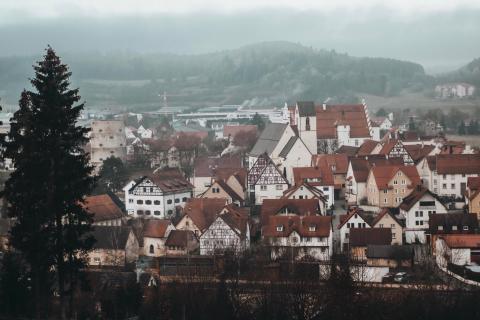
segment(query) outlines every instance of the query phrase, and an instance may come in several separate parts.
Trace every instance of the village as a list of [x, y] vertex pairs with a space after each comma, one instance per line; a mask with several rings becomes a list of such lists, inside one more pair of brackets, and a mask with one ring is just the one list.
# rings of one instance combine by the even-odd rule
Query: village
[[[215, 278], [231, 260], [240, 261], [246, 257], [259, 263], [247, 272], [238, 266], [239, 276], [246, 279], [254, 273], [256, 279], [270, 280], [289, 279], [296, 266], [307, 266], [319, 281], [328, 277], [328, 265], [339, 256], [348, 257], [354, 280], [363, 283], [422, 283], [425, 279], [424, 265], [431, 263], [435, 266], [436, 281], [441, 284], [445, 278], [454, 278], [467, 285], [480, 286], [480, 154], [478, 149], [460, 141], [450, 141], [441, 134], [427, 136], [408, 130], [408, 125], [396, 123], [392, 113], [384, 117], [371, 117], [367, 104], [333, 105], [304, 101], [274, 109], [245, 112], [242, 122], [238, 116], [225, 117], [223, 110], [185, 114], [119, 114], [90, 119], [90, 144], [86, 147], [98, 174], [109, 158], [118, 158], [130, 168], [122, 186], [107, 188], [85, 198], [84, 205], [93, 216], [93, 232], [96, 242], [87, 257], [87, 271], [107, 273], [131, 273], [146, 286], [153, 286], [162, 279], [181, 279], [184, 275]], [[9, 219], [2, 217], [2, 251], [8, 250]], [[6, 172], [13, 169], [6, 158], [2, 166]]]

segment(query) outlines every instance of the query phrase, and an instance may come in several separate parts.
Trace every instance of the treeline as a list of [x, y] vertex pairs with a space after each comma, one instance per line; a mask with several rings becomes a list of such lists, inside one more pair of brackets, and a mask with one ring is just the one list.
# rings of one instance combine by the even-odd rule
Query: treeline
[[479, 96], [480, 80], [480, 58], [478, 58], [473, 60], [469, 63], [456, 71], [442, 75], [437, 78], [437, 82], [441, 83], [450, 82], [465, 82], [476, 86], [477, 88], [475, 95]]

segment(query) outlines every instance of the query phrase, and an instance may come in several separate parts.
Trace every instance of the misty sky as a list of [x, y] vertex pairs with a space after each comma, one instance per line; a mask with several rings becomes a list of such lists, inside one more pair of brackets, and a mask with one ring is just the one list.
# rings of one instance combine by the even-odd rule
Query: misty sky
[[47, 44], [51, 44], [60, 52], [116, 51], [190, 53], [199, 53], [236, 48], [248, 44], [264, 41], [286, 40], [318, 48], [330, 49], [356, 56], [378, 56], [409, 60], [422, 63], [428, 70], [441, 71], [458, 67], [480, 56], [480, 1], [454, 0], [397, 0], [391, 1], [369, 0], [358, 1], [336, 0], [245, 0], [239, 1], [217, 0], [25, 0], [0, 0], [0, 55], [38, 55]]

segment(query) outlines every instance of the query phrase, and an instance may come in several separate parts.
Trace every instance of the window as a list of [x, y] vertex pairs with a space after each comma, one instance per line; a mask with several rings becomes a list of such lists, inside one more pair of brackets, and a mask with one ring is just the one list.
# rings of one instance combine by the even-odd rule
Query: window
[[129, 203], [133, 203], [135, 201], [133, 199], [129, 199]]
[[312, 232], [316, 230], [316, 226], [311, 226], [308, 228], [310, 229], [308, 230]]
[[[443, 226], [440, 226], [439, 224], [438, 229], [440, 231], [442, 231], [443, 230]], [[453, 228], [452, 227], [452, 229], [453, 229]]]
[[406, 184], [406, 180], [402, 180], [402, 185], [405, 185]]
[[447, 175], [445, 174], [443, 174], [443, 179], [447, 179]]
[[387, 203], [387, 198], [385, 198], [384, 201], [384, 203]]
[[397, 176], [401, 176], [401, 172], [399, 172], [401, 171], [397, 172]]
[[392, 233], [392, 239], [396, 239], [396, 237], [395, 233]]
[[151, 213], [151, 211], [150, 210], [146, 210], [145, 213], [146, 215], [150, 215]]
[[173, 211], [172, 210], [168, 210], [168, 215], [172, 215], [173, 213]]
[[180, 201], [179, 197], [178, 199], [177, 197], [175, 200], [175, 203], [179, 203]]
[[183, 197], [182, 200], [182, 202], [186, 202], [187, 201], [187, 197]]
[[457, 230], [457, 226], [453, 225], [455, 226], [452, 226], [452, 231], [456, 231]]
[[437, 185], [437, 180], [435, 178], [433, 181], [434, 185]]
[[379, 228], [383, 228], [384, 225], [383, 224], [379, 224]]
[[260, 188], [261, 191], [266, 191], [267, 190], [267, 186], [265, 185], [261, 185]]
[[283, 185], [279, 184], [276, 185], [276, 190], [283, 190]]
[[323, 191], [329, 191], [329, 187], [323, 187]]
[[442, 188], [445, 189], [447, 189], [447, 184], [443, 183], [445, 184], [442, 184]]
[[172, 204], [172, 200], [170, 198], [168, 201], [167, 199], [167, 204]]
[[396, 180], [394, 180], [393, 183], [394, 185], [398, 185], [398, 181]]
[[305, 129], [306, 131], [310, 131], [310, 118], [308, 117], [306, 117], [306, 121], [305, 124], [306, 122]]
[[94, 257], [93, 259], [95, 263], [100, 263], [100, 258], [98, 257]]
[[143, 204], [143, 200], [137, 200], [137, 204]]
[[154, 205], [160, 205], [160, 201], [159, 200], [155, 200], [154, 203]]
[[391, 226], [391, 228], [395, 228], [395, 224], [391, 224], [390, 228]]
[[220, 193], [220, 189], [217, 187], [212, 187], [212, 193]]
[[143, 187], [143, 192], [146, 193], [147, 191], [146, 192], [147, 188], [145, 187]]
[[146, 200], [145, 203], [147, 205], [151, 205], [152, 203], [152, 201], [150, 200]]
[[455, 184], [453, 182], [451, 185], [451, 189], [455, 189]]
[[463, 226], [463, 230], [466, 231], [470, 230], [469, 229], [469, 226]]
[[154, 247], [152, 243], [149, 247], [149, 252], [150, 254], [154, 254]]
[[109, 139], [113, 139], [113, 136], [109, 136]]
[[278, 232], [282, 232], [283, 230], [283, 225], [280, 225], [276, 227], [276, 229]]
[[104, 144], [99, 144], [100, 147], [104, 146], [102, 145]]
[[160, 211], [156, 210], [155, 212], [154, 210], [154, 215], [158, 216], [159, 214], [160, 216]]
[[[386, 194], [388, 193], [388, 190], [384, 189], [386, 190], [383, 190], [383, 193]], [[397, 190], [396, 189], [396, 191], [397, 191]]]
[[137, 210], [137, 215], [143, 215], [144, 211], [143, 213], [143, 210]]
[[153, 191], [153, 187], [150, 187], [150, 192], [153, 193], [154, 189]]

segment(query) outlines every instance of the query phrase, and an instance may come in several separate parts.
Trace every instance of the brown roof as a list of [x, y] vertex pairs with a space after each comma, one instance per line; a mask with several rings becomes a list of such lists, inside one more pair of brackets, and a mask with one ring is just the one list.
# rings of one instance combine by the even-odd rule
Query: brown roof
[[374, 166], [400, 165], [404, 164], [403, 163], [403, 159], [399, 158], [391, 158], [387, 159], [382, 155], [369, 155], [368, 157], [356, 158], [351, 158], [350, 160], [352, 167], [354, 177], [357, 182], [366, 182], [371, 168]]
[[236, 170], [237, 169], [242, 168], [242, 161], [240, 157], [236, 156], [228, 156], [224, 157], [199, 157], [195, 159], [195, 177], [213, 177], [215, 170], [223, 169], [228, 168]]
[[[332, 226], [332, 219], [328, 216], [320, 216], [270, 216], [268, 219], [268, 223], [262, 226], [262, 235], [265, 237], [288, 237], [294, 230], [302, 237], [328, 237], [330, 234]], [[282, 226], [282, 231], [277, 231], [277, 227]]]
[[381, 190], [387, 189], [389, 187], [388, 184], [394, 177], [397, 172], [401, 171], [410, 179], [411, 183], [408, 187], [416, 186], [416, 185], [420, 184], [420, 178], [417, 170], [415, 166], [376, 166], [371, 169], [371, 171], [376, 182], [377, 188]]
[[214, 170], [214, 176], [213, 176], [215, 180], [221, 180], [226, 182], [233, 175], [245, 190], [246, 184], [247, 173], [247, 169], [245, 168], [218, 168]]
[[394, 139], [389, 139], [391, 140], [386, 141], [383, 145], [380, 151], [379, 150], [379, 154], [388, 155], [392, 150], [395, 146], [397, 144], [398, 140]]
[[359, 149], [359, 147], [357, 147], [344, 145], [337, 149], [335, 153], [338, 154], [345, 154], [349, 157], [352, 157], [356, 155]]
[[292, 194], [301, 187], [305, 187], [307, 189], [316, 196], [316, 197], [324, 202], [326, 202], [325, 198], [322, 191], [312, 186], [307, 182], [300, 183], [302, 184], [292, 186], [292, 187], [284, 191], [283, 194], [282, 198], [289, 198], [291, 194]]
[[409, 211], [415, 204], [416, 203], [421, 200], [424, 195], [428, 194], [435, 198], [436, 199], [441, 203], [441, 202], [437, 195], [431, 192], [426, 188], [422, 186], [419, 186], [413, 190], [407, 197], [405, 197], [399, 207], [401, 209], [407, 211]]
[[276, 215], [281, 210], [286, 208], [288, 211], [301, 216], [314, 215], [320, 213], [320, 209], [318, 199], [292, 199], [283, 198], [279, 199], [265, 199], [261, 207], [261, 211], [262, 223], [266, 223], [268, 221], [268, 217]]
[[187, 191], [193, 189], [193, 185], [187, 180], [183, 176], [183, 175], [179, 169], [167, 168], [168, 169], [156, 170], [155, 169], [154, 173], [145, 175], [138, 179], [137, 179], [135, 184], [130, 188], [133, 189], [145, 179], [149, 179], [163, 191], [164, 193], [173, 192]]
[[343, 225], [345, 225], [350, 219], [351, 218], [356, 215], [360, 216], [368, 225], [370, 225], [370, 221], [371, 219], [365, 214], [363, 210], [357, 207], [351, 207], [347, 212], [347, 214], [341, 215], [340, 218], [340, 223], [337, 228], [341, 229]]
[[333, 174], [331, 170], [327, 165], [325, 161], [322, 161], [323, 165], [315, 167], [293, 167], [294, 184], [300, 184], [304, 182], [304, 181], [308, 181], [311, 185], [334, 185], [334, 181]]
[[[478, 228], [479, 224], [477, 218], [475, 214], [457, 213], [449, 213], [445, 214], [429, 214], [429, 234], [455, 233], [474, 233]], [[464, 225], [468, 227], [468, 230], [463, 230]], [[453, 230], [453, 226], [457, 226], [457, 230]], [[437, 229], [441, 225], [442, 230]]]
[[467, 186], [470, 190], [475, 191], [480, 189], [480, 177], [468, 177], [467, 182]]
[[414, 162], [417, 162], [426, 157], [435, 149], [435, 146], [431, 145], [426, 145], [417, 144], [413, 145], [404, 145], [404, 147], [407, 151], [411, 157]]
[[369, 139], [365, 140], [359, 148], [357, 152], [358, 155], [360, 156], [367, 155], [371, 154], [371, 153], [379, 143], [379, 142], [372, 140]]
[[212, 199], [208, 198], [193, 198], [188, 200], [184, 208], [184, 214], [189, 216], [197, 227], [202, 231], [209, 227], [211, 223], [215, 220], [217, 216], [226, 205], [226, 199], [222, 199], [216, 198]]
[[436, 155], [436, 169], [438, 174], [480, 174], [480, 154], [447, 154], [443, 155]]
[[178, 247], [187, 247], [188, 243], [197, 242], [199, 242], [198, 241], [195, 235], [192, 231], [188, 230], [172, 230], [168, 236], [165, 242], [165, 245], [171, 247], [173, 246]]
[[392, 241], [392, 235], [391, 228], [350, 228], [349, 242], [350, 246], [362, 246], [375, 245], [390, 245]]
[[390, 208], [383, 208], [381, 211], [375, 218], [372, 222], [371, 225], [373, 227], [386, 215], [388, 215], [396, 222], [401, 226], [403, 226], [403, 223], [398, 219], [397, 218], [394, 213], [392, 213]]
[[228, 211], [220, 216], [221, 219], [225, 221], [226, 224], [230, 226], [239, 236], [244, 237], [246, 236], [246, 232], [248, 224], [248, 215], [246, 215], [243, 211], [237, 210], [228, 210]]
[[162, 238], [166, 237], [166, 232], [168, 227], [171, 223], [171, 221], [167, 219], [149, 219], [145, 221], [144, 228], [143, 236], [145, 237], [156, 238]]
[[106, 194], [101, 194], [103, 195], [89, 196], [85, 198], [84, 206], [89, 212], [93, 214], [93, 221], [96, 222], [119, 219], [125, 216], [122, 210], [113, 200], [110, 196]]
[[324, 111], [322, 106], [316, 106], [317, 126], [317, 138], [321, 139], [336, 138], [336, 128], [337, 124], [348, 124], [350, 127], [350, 136], [353, 138], [370, 137], [370, 132], [365, 110], [364, 106], [361, 104], [356, 105], [326, 105]]
[[480, 248], [480, 234], [458, 234], [452, 235], [454, 234], [450, 235], [442, 235], [441, 237], [447, 244], [449, 248]]
[[[321, 167], [326, 164], [330, 169], [331, 167], [334, 174], [346, 174], [348, 169], [348, 156], [345, 154], [319, 154], [315, 155], [312, 155], [312, 165], [315, 167]], [[335, 170], [332, 169], [335, 168]]]
[[223, 136], [226, 137], [231, 136], [232, 138], [240, 132], [251, 132], [255, 134], [257, 134], [257, 126], [255, 125], [225, 125], [223, 129]]

